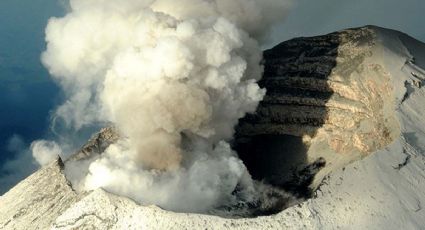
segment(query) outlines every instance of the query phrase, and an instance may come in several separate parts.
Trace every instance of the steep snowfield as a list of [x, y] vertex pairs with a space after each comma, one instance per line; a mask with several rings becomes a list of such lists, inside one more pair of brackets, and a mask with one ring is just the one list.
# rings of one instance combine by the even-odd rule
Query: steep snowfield
[[62, 171], [62, 164], [59, 162], [55, 162], [50, 165], [38, 171], [20, 183], [5, 194], [0, 197], [0, 229], [47, 229], [55, 219], [63, 212], [68, 209], [71, 205], [79, 200], [79, 196], [73, 191], [66, 179]]
[[334, 171], [324, 179], [314, 198], [274, 215], [248, 219], [228, 219], [207, 215], [174, 213], [162, 210], [157, 207], [143, 207], [126, 198], [116, 196], [100, 190], [78, 196], [72, 191], [61, 173], [60, 164], [56, 163], [37, 172], [0, 198], [0, 229], [44, 229], [48, 226], [57, 229], [204, 229], [423, 229], [425, 225], [425, 118], [425, 88], [421, 87], [425, 78], [425, 45], [399, 32], [379, 28], [371, 27], [376, 35], [375, 44], [372, 51], [373, 55], [366, 60], [366, 65], [380, 65], [389, 74], [397, 105], [395, 112], [400, 124], [401, 134], [393, 143], [366, 158]]

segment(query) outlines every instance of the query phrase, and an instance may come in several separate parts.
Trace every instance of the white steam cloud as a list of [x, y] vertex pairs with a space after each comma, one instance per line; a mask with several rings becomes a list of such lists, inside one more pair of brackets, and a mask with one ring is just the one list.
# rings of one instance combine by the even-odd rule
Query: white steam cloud
[[[255, 83], [262, 75], [261, 57], [262, 53], [257, 41], [265, 38], [272, 24], [283, 19], [289, 2], [283, 0], [137, 0], [70, 0], [70, 11], [65, 17], [51, 19], [46, 30], [47, 49], [42, 57], [42, 61], [62, 87], [69, 99], [55, 113], [71, 127], [78, 129], [96, 124], [114, 124], [123, 138], [108, 148], [103, 155], [88, 165], [88, 175], [73, 185], [79, 189], [88, 190], [99, 188], [132, 198], [143, 204], [156, 204], [171, 210], [202, 212], [224, 205], [255, 199], [253, 183], [245, 167], [227, 143], [232, 138], [237, 121], [247, 113], [254, 112], [266, 92]], [[38, 161], [42, 163], [49, 161], [51, 156], [59, 154], [61, 149], [50, 143], [39, 143], [32, 147], [50, 153]], [[47, 144], [54, 149], [50, 152], [45, 150]]]
[[55, 160], [61, 155], [62, 151], [59, 145], [56, 142], [41, 140], [39, 141], [35, 141], [31, 144], [30, 148], [33, 156], [34, 158], [40, 166], [44, 166], [50, 163]]

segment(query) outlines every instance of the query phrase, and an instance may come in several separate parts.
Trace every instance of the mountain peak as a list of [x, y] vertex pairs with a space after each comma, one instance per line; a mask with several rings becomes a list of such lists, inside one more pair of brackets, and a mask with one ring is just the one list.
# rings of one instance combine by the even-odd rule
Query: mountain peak
[[425, 225], [425, 209], [421, 208], [425, 200], [425, 162], [425, 122], [422, 116], [425, 112], [425, 91], [422, 86], [425, 80], [425, 45], [402, 33], [373, 26], [368, 26], [310, 38], [299, 38], [284, 42], [264, 53], [265, 74], [260, 84], [269, 91], [255, 113], [243, 118], [238, 125], [234, 143], [235, 148], [254, 178], [287, 190], [307, 200], [269, 216], [233, 219], [209, 215], [170, 212], [155, 206], [142, 206], [127, 198], [117, 196], [100, 189], [89, 192], [78, 193], [71, 187], [72, 178], [66, 177], [67, 164], [77, 163], [98, 155], [117, 139], [118, 133], [111, 128], [103, 130], [92, 139], [75, 155], [62, 164], [60, 159], [30, 176], [0, 198], [0, 229], [74, 229], [85, 228], [130, 229], [150, 228], [163, 229], [201, 228], [245, 229], [249, 227], [271, 229], [355, 228], [418, 229]]

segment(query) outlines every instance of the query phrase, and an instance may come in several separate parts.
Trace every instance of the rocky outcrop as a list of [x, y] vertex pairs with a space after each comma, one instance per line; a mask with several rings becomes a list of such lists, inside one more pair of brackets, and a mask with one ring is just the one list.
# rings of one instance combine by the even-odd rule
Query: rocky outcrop
[[[395, 103], [390, 73], [386, 70], [376, 51], [377, 35], [372, 27], [359, 28], [311, 38], [298, 38], [280, 44], [264, 53], [265, 74], [260, 84], [267, 89], [267, 95], [258, 108], [256, 113], [248, 116], [241, 120], [237, 128], [235, 147], [255, 178], [268, 181], [273, 184], [293, 189], [302, 185], [308, 185], [312, 182], [311, 188], [316, 188], [325, 175], [334, 170], [366, 156], [390, 144], [400, 133], [395, 113]], [[319, 174], [313, 179], [313, 175], [302, 178], [296, 175], [321, 161], [322, 169], [312, 171]]]
[[100, 154], [104, 152], [108, 146], [117, 141], [118, 141], [119, 137], [117, 130], [112, 127], [108, 127], [100, 130], [99, 133], [96, 134], [92, 137], [90, 139], [79, 151], [70, 157], [67, 161], [79, 161], [95, 157]]
[[74, 189], [78, 191], [82, 190], [81, 186], [82, 179], [87, 175], [88, 171], [88, 167], [93, 160], [101, 154], [112, 144], [119, 140], [119, 134], [117, 130], [112, 127], [107, 127], [109, 128], [104, 128], [90, 138], [88, 142], [79, 150], [69, 158], [64, 161], [65, 163], [64, 171], [68, 180], [72, 183]]

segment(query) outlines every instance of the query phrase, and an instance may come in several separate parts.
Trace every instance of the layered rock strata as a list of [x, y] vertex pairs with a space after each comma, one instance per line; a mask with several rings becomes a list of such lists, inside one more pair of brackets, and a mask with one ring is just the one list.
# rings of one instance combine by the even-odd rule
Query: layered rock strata
[[[295, 189], [300, 186], [316, 188], [325, 175], [334, 170], [366, 156], [390, 144], [400, 133], [395, 114], [395, 103], [390, 75], [375, 52], [376, 34], [371, 26], [359, 29], [347, 30], [323, 36], [308, 38], [299, 38], [284, 42], [264, 53], [265, 74], [260, 84], [267, 89], [267, 95], [258, 108], [256, 113], [248, 116], [241, 120], [237, 128], [235, 147], [255, 178], [266, 180], [273, 184]], [[314, 165], [320, 166], [321, 170], [315, 169], [311, 173], [318, 173], [317, 177], [303, 175], [302, 171], [306, 171]]]

